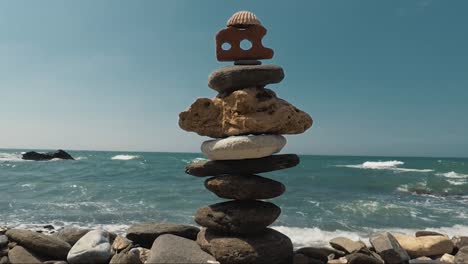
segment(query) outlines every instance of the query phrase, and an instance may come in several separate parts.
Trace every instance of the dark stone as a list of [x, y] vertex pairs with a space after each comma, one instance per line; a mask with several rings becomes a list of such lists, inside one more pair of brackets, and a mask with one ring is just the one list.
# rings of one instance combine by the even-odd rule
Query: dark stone
[[195, 213], [195, 221], [200, 225], [208, 228], [214, 231], [244, 234], [260, 232], [266, 227], [274, 222], [279, 217], [281, 210], [279, 207], [271, 203], [267, 202], [253, 200], [251, 201], [231, 201], [215, 204], [201, 208]]
[[432, 260], [418, 259], [413, 259], [409, 261], [409, 264], [446, 264], [446, 263], [436, 260]]
[[337, 237], [329, 241], [330, 245], [334, 248], [345, 252], [349, 254], [349, 253], [353, 253], [358, 251], [364, 248], [366, 248], [366, 245], [361, 241], [354, 241], [350, 239], [343, 237]]
[[298, 253], [300, 254], [295, 253], [297, 254], [294, 254], [293, 259], [293, 264], [309, 264], [309, 257], [308, 257], [305, 255]]
[[229, 66], [221, 68], [211, 73], [208, 79], [208, 83], [209, 87], [217, 91], [221, 94], [227, 94], [236, 90], [253, 87], [262, 87], [268, 84], [279, 83], [284, 77], [283, 69], [279, 66], [275, 65], [237, 65], [235, 66]]
[[69, 264], [65, 261], [61, 260], [47, 260], [49, 261], [45, 261], [41, 264]]
[[191, 175], [200, 177], [209, 176], [215, 176], [228, 174], [235, 175], [255, 174], [258, 173], [274, 171], [293, 167], [299, 164], [299, 157], [294, 154], [284, 154], [280, 155], [274, 155], [262, 158], [255, 159], [235, 160], [225, 160], [209, 161], [205, 160], [192, 163], [186, 166], [186, 173]]
[[197, 242], [202, 249], [214, 256], [217, 261], [224, 264], [241, 264], [262, 263], [275, 264], [292, 263], [293, 259], [293, 246], [291, 240], [283, 234], [267, 227], [263, 232], [255, 234], [245, 235], [230, 235], [215, 233], [206, 229], [202, 229], [198, 235]]
[[467, 246], [460, 248], [458, 252], [455, 256], [454, 264], [464, 264], [468, 263], [468, 246]]
[[347, 254], [343, 251], [341, 251], [333, 248], [321, 247], [302, 247], [304, 248], [299, 248], [296, 252], [307, 256], [311, 258], [320, 260], [326, 262], [328, 261], [330, 255], [334, 254], [334, 258], [337, 258], [345, 256]]
[[55, 159], [74, 160], [74, 159], [71, 155], [66, 152], [62, 150], [58, 150], [54, 152], [43, 153], [39, 153], [34, 151], [24, 153], [21, 158], [24, 160], [28, 160], [41, 161]]
[[234, 62], [234, 65], [261, 65], [262, 63], [261, 61], [257, 60], [238, 60]]
[[354, 253], [347, 256], [346, 257], [348, 260], [348, 264], [385, 264], [379, 260], [374, 258], [374, 257], [366, 255], [367, 254], [358, 253]]
[[166, 234], [168, 235], [162, 235], [157, 238], [152, 245], [150, 255], [146, 263], [210, 263], [207, 261], [215, 261], [214, 257], [202, 250], [196, 242], [182, 237]]
[[410, 258], [408, 254], [401, 246], [394, 236], [387, 232], [383, 232], [385, 233], [381, 233], [373, 234], [369, 239], [369, 240], [374, 249], [382, 258], [386, 263], [393, 264], [397, 264], [407, 262]]
[[222, 175], [205, 180], [205, 187], [219, 197], [229, 199], [244, 200], [265, 199], [269, 199], [277, 197], [284, 193], [286, 187], [281, 183], [270, 179], [255, 175]]
[[0, 235], [0, 248], [6, 247], [8, 245], [9, 241], [7, 236], [5, 235]]
[[417, 231], [415, 234], [416, 237], [429, 236], [444, 236], [446, 235], [433, 231], [428, 231], [422, 230], [424, 231]]
[[7, 256], [8, 256], [8, 254], [9, 248], [7, 247], [3, 247], [5, 248], [0, 248], [0, 257]]
[[139, 223], [141, 224], [136, 224], [129, 227], [126, 237], [131, 240], [136, 244], [138, 244], [146, 248], [150, 248], [153, 243], [158, 236], [165, 234], [170, 234], [190, 239], [195, 240], [199, 231], [199, 228], [193, 226], [185, 225], [181, 225], [169, 223]]
[[82, 237], [92, 229], [84, 229], [73, 227], [66, 227], [51, 235], [54, 237], [56, 237], [68, 243], [72, 246]]
[[18, 244], [35, 253], [45, 257], [48, 257], [59, 260], [65, 260], [69, 251], [71, 247], [68, 243], [57, 238], [50, 236], [27, 230], [17, 229], [11, 229], [6, 232], [6, 235], [12, 240], [18, 243]]
[[42, 227], [45, 229], [51, 230], [55, 229], [53, 225], [46, 225]]
[[8, 254], [8, 258], [11, 264], [41, 264], [42, 262], [40, 259], [31, 252], [21, 246], [16, 246], [10, 250]]

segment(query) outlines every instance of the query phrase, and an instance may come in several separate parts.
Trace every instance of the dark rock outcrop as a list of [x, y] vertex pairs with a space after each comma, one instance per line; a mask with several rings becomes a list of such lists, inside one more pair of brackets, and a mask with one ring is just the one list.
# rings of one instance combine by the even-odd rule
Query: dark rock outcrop
[[41, 153], [33, 151], [27, 152], [21, 155], [23, 160], [28, 160], [41, 161], [55, 159], [74, 160], [74, 159], [71, 155], [66, 152], [62, 150], [58, 150], [54, 152]]

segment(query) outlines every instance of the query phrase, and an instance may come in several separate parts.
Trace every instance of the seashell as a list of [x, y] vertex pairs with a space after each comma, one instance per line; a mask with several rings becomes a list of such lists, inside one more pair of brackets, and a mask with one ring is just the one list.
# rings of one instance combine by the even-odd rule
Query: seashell
[[261, 25], [260, 21], [257, 18], [252, 12], [246, 11], [239, 11], [232, 15], [230, 19], [227, 22], [227, 26], [230, 27], [232, 26], [237, 27], [243, 27], [253, 25]]

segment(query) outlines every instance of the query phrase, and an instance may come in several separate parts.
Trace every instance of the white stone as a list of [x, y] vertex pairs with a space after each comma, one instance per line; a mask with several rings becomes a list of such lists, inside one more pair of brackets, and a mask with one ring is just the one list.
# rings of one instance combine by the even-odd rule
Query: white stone
[[232, 136], [227, 138], [214, 140], [209, 140], [202, 143], [201, 150], [210, 160], [233, 160], [250, 159], [266, 157], [278, 152], [286, 145], [286, 138], [280, 135], [259, 135], [257, 136]]
[[67, 260], [69, 264], [82, 263], [96, 264], [103, 263], [108, 263], [112, 255], [110, 242], [109, 241], [109, 233], [105, 231], [101, 230], [94, 230], [89, 232], [78, 240], [68, 253]]

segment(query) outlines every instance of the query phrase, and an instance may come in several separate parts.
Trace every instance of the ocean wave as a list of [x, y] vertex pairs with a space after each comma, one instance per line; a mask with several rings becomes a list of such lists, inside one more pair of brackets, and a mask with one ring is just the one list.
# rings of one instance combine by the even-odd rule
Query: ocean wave
[[467, 183], [465, 180], [456, 179], [454, 180], [447, 179], [446, 181], [451, 184], [454, 185], [458, 186], [459, 185], [463, 185]]
[[110, 158], [113, 160], [131, 160], [139, 158], [141, 156], [135, 155], [117, 155]]
[[453, 171], [449, 171], [451, 172], [442, 173], [438, 173], [435, 175], [442, 176], [447, 178], [458, 179], [464, 179], [468, 178], [468, 174], [463, 174], [457, 173]]
[[196, 162], [200, 161], [209, 160], [205, 158], [196, 157], [198, 158], [190, 159], [192, 160], [183, 159], [181, 160], [185, 163], [187, 163], [187, 164]]
[[17, 153], [0, 153], [0, 162], [3, 161], [25, 161], [22, 159], [22, 155]]
[[457, 235], [466, 234], [468, 231], [468, 226], [460, 225], [455, 225], [451, 227], [428, 228], [422, 229], [387, 228], [363, 228], [363, 231], [346, 231], [342, 230], [326, 231], [316, 227], [308, 228], [291, 227], [281, 226], [273, 226], [272, 228], [288, 236], [292, 241], [295, 248], [310, 246], [327, 246], [330, 240], [336, 237], [345, 237], [354, 240], [360, 240], [364, 242], [369, 246], [369, 237], [372, 233], [389, 231], [388, 232], [412, 235], [417, 231], [421, 230], [434, 231], [446, 234], [451, 237]]
[[404, 164], [404, 162], [396, 160], [392, 160], [394, 161], [367, 161], [361, 164], [347, 165], [337, 165], [337, 167], [342, 167], [353, 168], [364, 169], [385, 170], [389, 170], [405, 172], [430, 172], [435, 170], [429, 169], [420, 169], [402, 168], [396, 167]]

